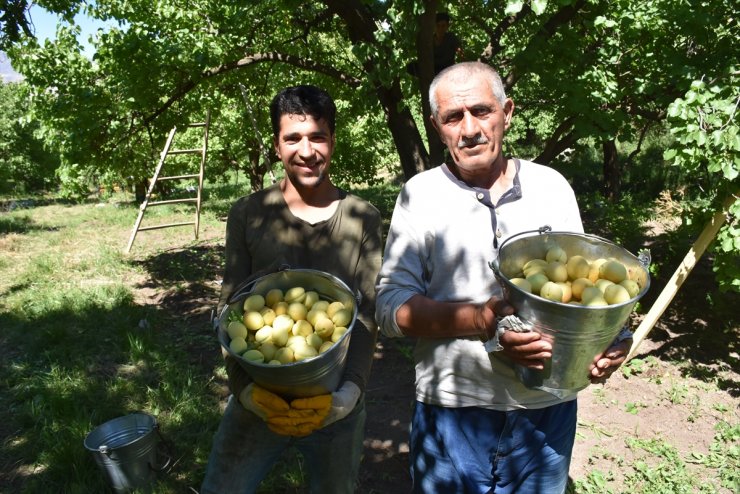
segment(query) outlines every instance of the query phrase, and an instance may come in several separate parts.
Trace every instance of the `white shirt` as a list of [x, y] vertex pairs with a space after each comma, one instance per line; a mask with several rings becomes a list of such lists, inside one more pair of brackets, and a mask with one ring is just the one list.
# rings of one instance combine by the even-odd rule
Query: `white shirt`
[[[488, 190], [470, 187], [456, 178], [445, 165], [417, 174], [405, 184], [397, 199], [386, 244], [384, 259], [377, 283], [376, 318], [383, 334], [392, 337], [404, 336], [396, 323], [395, 315], [399, 307], [417, 293], [438, 301], [483, 303], [493, 295], [502, 296], [502, 290], [488, 264], [496, 258], [498, 247], [510, 236], [549, 225], [555, 231], [584, 232], [574, 192], [563, 176], [552, 168], [517, 159], [517, 173], [512, 187], [495, 205], [490, 204]], [[449, 407], [473, 406], [501, 410], [521, 408], [539, 408], [574, 399], [576, 394], [560, 399], [546, 392], [525, 387], [515, 376], [513, 367], [500, 353], [488, 354], [477, 338], [419, 338], [414, 353], [416, 365], [416, 399], [422, 402]]]

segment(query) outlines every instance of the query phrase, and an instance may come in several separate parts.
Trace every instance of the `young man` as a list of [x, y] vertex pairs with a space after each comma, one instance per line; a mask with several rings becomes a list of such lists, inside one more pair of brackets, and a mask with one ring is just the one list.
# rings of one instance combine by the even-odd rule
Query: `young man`
[[367, 202], [335, 186], [331, 181], [329, 171], [335, 144], [335, 104], [326, 92], [314, 86], [297, 86], [285, 89], [275, 96], [270, 108], [275, 150], [285, 169], [285, 178], [273, 186], [240, 199], [232, 207], [227, 221], [224, 276], [219, 306], [223, 306], [232, 292], [248, 278], [274, 271], [283, 266], [321, 270], [335, 275], [361, 296], [358, 317], [352, 330], [345, 373], [337, 391], [331, 394], [331, 407], [300, 430], [269, 427], [265, 418], [280, 411], [267, 410], [255, 394], [270, 393], [256, 386], [235, 360], [225, 353], [231, 396], [216, 434], [201, 494], [241, 494], [254, 492], [286, 448], [294, 446], [303, 454], [311, 493], [353, 493], [362, 452], [365, 420], [364, 393], [372, 361], [377, 332], [374, 316], [374, 284], [381, 262], [381, 219], [378, 210]]
[[[429, 87], [432, 120], [453, 161], [417, 175], [404, 185], [395, 206], [378, 283], [376, 318], [383, 333], [391, 337], [410, 336], [419, 338], [414, 354], [416, 363], [416, 399], [411, 432], [411, 468], [415, 493], [468, 493], [477, 492], [559, 494], [565, 491], [576, 426], [576, 394], [560, 398], [543, 391], [526, 388], [515, 376], [513, 363], [541, 370], [553, 347], [537, 333], [504, 332], [498, 340], [503, 350], [488, 354], [482, 342], [496, 335], [496, 317], [511, 314], [513, 309], [502, 300], [501, 289], [487, 263], [496, 258], [498, 246], [511, 235], [549, 225], [556, 231], [583, 231], [575, 195], [566, 180], [553, 169], [503, 155], [503, 137], [511, 122], [515, 103], [506, 97], [498, 74], [489, 66], [476, 62], [463, 62], [443, 70]], [[606, 379], [623, 361], [629, 346], [625, 341], [607, 350], [596, 362], [590, 374], [593, 381]]]

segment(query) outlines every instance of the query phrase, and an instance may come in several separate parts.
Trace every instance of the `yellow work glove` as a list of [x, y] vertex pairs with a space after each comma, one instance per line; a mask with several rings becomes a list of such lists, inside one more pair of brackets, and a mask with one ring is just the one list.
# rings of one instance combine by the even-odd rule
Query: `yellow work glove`
[[277, 416], [286, 415], [290, 409], [290, 405], [281, 397], [261, 387], [254, 383], [251, 383], [243, 389], [239, 396], [239, 400], [244, 408], [251, 411], [264, 420]]
[[300, 437], [308, 435], [321, 427], [324, 420], [331, 408], [332, 398], [333, 397], [329, 394], [305, 398], [297, 398], [290, 402], [290, 409], [286, 413], [267, 418], [268, 426], [272, 431], [282, 435], [287, 435]]

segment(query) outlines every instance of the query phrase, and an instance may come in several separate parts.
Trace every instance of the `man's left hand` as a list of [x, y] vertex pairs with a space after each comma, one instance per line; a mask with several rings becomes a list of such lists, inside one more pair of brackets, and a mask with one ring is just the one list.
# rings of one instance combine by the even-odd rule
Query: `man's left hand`
[[355, 407], [361, 395], [361, 390], [356, 384], [350, 381], [345, 381], [339, 389], [330, 394], [316, 396], [308, 398], [298, 398], [291, 401], [289, 410], [282, 414], [267, 418], [268, 426], [272, 431], [282, 435], [301, 437], [306, 436], [343, 418], [350, 414]]
[[621, 365], [625, 361], [632, 344], [632, 339], [626, 339], [609, 347], [604, 353], [596, 357], [590, 369], [590, 379], [592, 384], [604, 383]]
[[332, 405], [332, 395], [327, 394], [306, 398], [298, 398], [291, 401], [289, 409], [283, 413], [267, 418], [268, 427], [274, 432], [279, 434], [300, 437], [307, 436], [322, 426], [322, 424], [329, 413]]

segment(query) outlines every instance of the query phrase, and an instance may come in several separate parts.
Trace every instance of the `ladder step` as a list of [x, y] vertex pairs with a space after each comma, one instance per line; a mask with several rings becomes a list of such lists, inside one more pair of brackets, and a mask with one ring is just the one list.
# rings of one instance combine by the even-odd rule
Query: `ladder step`
[[192, 154], [197, 153], [201, 153], [203, 152], [203, 148], [198, 148], [196, 149], [189, 149], [175, 150], [171, 150], [166, 154], [169, 155]]
[[159, 177], [158, 176], [157, 181], [169, 180], [190, 179], [194, 178], [198, 178], [201, 176], [198, 174], [186, 174], [188, 175], [169, 176], [163, 177]]
[[194, 220], [193, 222], [188, 222], [174, 223], [158, 225], [145, 227], [141, 227], [137, 230], [139, 231], [143, 231], [159, 229], [167, 228], [172, 227], [186, 226], [191, 225], [195, 225], [195, 224]]
[[183, 203], [196, 203], [198, 198], [185, 198], [183, 199], [178, 199], [158, 201], [155, 201], [147, 203], [147, 206], [152, 206], [172, 204]]
[[187, 126], [187, 127], [192, 128], [201, 127], [205, 127], [207, 123], [203, 122], [198, 122], [200, 123], [192, 123]]

